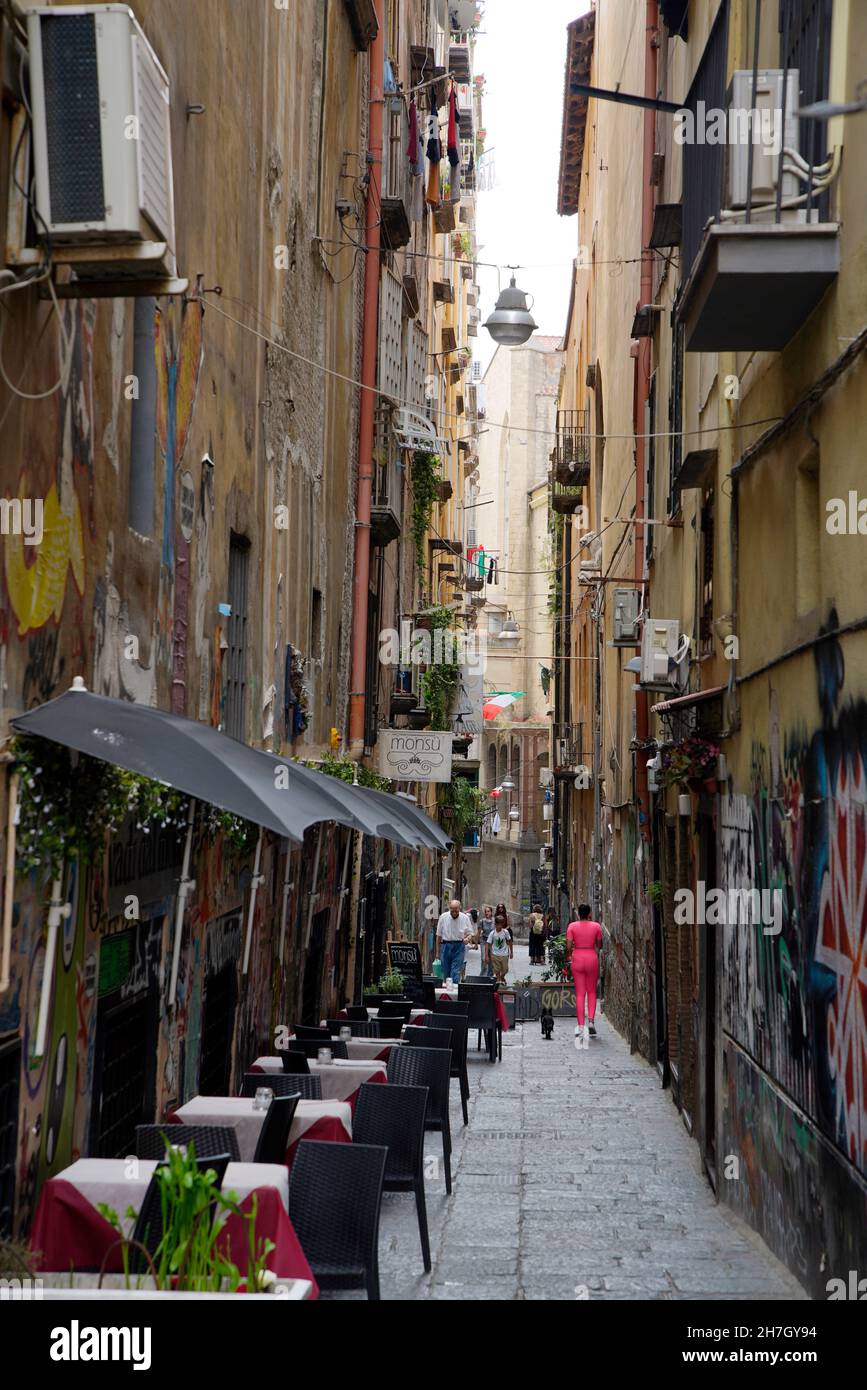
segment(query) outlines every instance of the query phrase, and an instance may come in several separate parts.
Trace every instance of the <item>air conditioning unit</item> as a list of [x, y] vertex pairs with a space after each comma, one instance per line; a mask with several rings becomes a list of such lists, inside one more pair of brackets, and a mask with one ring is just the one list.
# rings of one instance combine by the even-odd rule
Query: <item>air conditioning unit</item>
[[668, 690], [677, 688], [681, 681], [681, 665], [684, 653], [680, 637], [680, 625], [678, 620], [653, 619], [648, 616], [644, 622], [641, 645], [640, 685]]
[[[797, 69], [789, 69], [785, 97], [783, 101], [783, 73], [781, 69], [760, 69], [757, 74], [755, 112], [751, 124], [753, 72], [749, 69], [733, 72], [727, 95], [727, 120], [725, 206], [733, 210], [746, 208], [750, 183], [750, 150], [752, 145], [752, 206], [775, 206], [780, 166], [780, 145], [798, 151], [798, 119], [795, 112], [799, 102], [799, 74]], [[784, 172], [782, 178], [782, 201], [796, 196], [803, 190], [793, 172]], [[783, 221], [805, 221], [804, 209], [784, 209], [781, 214]], [[773, 211], [754, 214], [756, 220], [775, 220]]]
[[641, 643], [641, 590], [636, 588], [615, 588], [614, 593], [614, 619], [612, 647], [633, 647]]
[[74, 260], [79, 276], [113, 278], [119, 274], [150, 278], [175, 275], [175, 236], [168, 78], [129, 6], [119, 4], [32, 8], [27, 15], [32, 113], [33, 162], [38, 215], [63, 260], [62, 247], [108, 247], [89, 261]]

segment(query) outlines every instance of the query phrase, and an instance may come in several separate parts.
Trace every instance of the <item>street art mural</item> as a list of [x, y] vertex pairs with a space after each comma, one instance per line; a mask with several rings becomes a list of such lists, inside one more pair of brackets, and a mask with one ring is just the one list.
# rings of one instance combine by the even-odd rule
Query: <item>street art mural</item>
[[176, 306], [171, 302], [165, 313], [158, 312], [155, 350], [157, 363], [157, 433], [164, 464], [162, 559], [164, 570], [173, 575], [172, 660], [171, 705], [173, 713], [185, 714], [187, 669], [186, 653], [189, 618], [190, 564], [190, 540], [192, 533], [192, 516], [188, 517], [190, 485], [183, 486], [180, 467], [183, 460], [196, 401], [203, 350], [203, 307], [197, 299], [184, 302], [179, 323], [175, 321]]
[[[743, 1119], [744, 1068], [752, 1072], [757, 1087], [762, 1073], [783, 1110], [790, 1101], [808, 1118], [802, 1138], [838, 1154], [839, 1172], [867, 1193], [867, 701], [846, 691], [844, 653], [837, 639], [828, 638], [816, 648], [815, 667], [821, 724], [811, 732], [803, 727], [782, 731], [774, 691], [769, 691], [768, 744], [752, 748], [752, 794], [722, 797], [720, 815], [720, 887], [778, 891], [782, 905], [782, 930], [766, 935], [761, 924], [733, 920], [726, 925], [723, 952], [723, 1024], [733, 1044], [727, 1044], [730, 1092], [726, 1124], [750, 1132], [757, 1168], [768, 1174], [775, 1149], [765, 1129], [753, 1130]], [[803, 1193], [788, 1192], [787, 1210], [797, 1212], [804, 1227], [814, 1218]], [[770, 1242], [788, 1259], [793, 1258], [790, 1242], [779, 1234]], [[827, 1220], [818, 1222], [819, 1243], [834, 1236]], [[767, 1194], [750, 1193], [750, 1206], [768, 1207]], [[743, 1193], [731, 1184], [733, 1200], [743, 1206]], [[837, 627], [837, 614], [830, 613], [827, 631]]]

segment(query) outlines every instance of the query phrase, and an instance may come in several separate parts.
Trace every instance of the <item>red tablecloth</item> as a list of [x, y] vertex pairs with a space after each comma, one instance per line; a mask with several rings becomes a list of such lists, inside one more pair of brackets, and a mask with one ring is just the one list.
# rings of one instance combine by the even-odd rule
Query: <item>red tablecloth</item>
[[509, 1022], [506, 1010], [498, 991], [494, 990], [495, 1010], [497, 1019], [503, 1030], [509, 1030]]
[[324, 1117], [308, 1128], [301, 1137], [289, 1146], [286, 1156], [287, 1167], [291, 1170], [295, 1152], [299, 1143], [305, 1140], [315, 1140], [331, 1142], [346, 1143], [352, 1142], [344, 1126], [338, 1118]]
[[[31, 1249], [39, 1254], [39, 1267], [48, 1271], [99, 1271], [107, 1252], [119, 1239], [117, 1232], [72, 1184], [61, 1179], [50, 1179], [44, 1185], [38, 1203], [30, 1238]], [[318, 1297], [318, 1288], [278, 1191], [272, 1187], [257, 1189], [257, 1236], [271, 1239], [276, 1246], [267, 1259], [267, 1267], [280, 1276], [309, 1280], [313, 1283], [312, 1297]], [[247, 1231], [241, 1217], [231, 1215], [220, 1236], [220, 1245], [234, 1260], [243, 1276], [247, 1267]], [[117, 1246], [106, 1262], [106, 1272], [117, 1273], [123, 1270], [121, 1246]], [[243, 1211], [250, 1212], [252, 1194], [241, 1203]]]
[[[378, 1084], [387, 1082], [387, 1077], [373, 1070], [362, 1084]], [[340, 1098], [350, 1105], [354, 1116], [358, 1096], [360, 1088], [360, 1085], [354, 1092]], [[252, 1063], [249, 1069], [250, 1073], [266, 1075], [270, 1074], [263, 1069], [258, 1063]], [[323, 1137], [309, 1132], [303, 1138]], [[384, 1061], [387, 1061], [388, 1053], [386, 1050]], [[344, 1132], [344, 1137], [346, 1141], [349, 1137]], [[289, 1152], [296, 1146], [292, 1145]]]

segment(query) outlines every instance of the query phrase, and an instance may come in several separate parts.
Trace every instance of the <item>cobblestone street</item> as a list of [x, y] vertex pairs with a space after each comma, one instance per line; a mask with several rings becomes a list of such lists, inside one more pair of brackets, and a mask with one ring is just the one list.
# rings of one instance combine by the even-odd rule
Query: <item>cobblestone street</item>
[[[453, 1196], [447, 1200], [441, 1175], [428, 1183], [427, 1197], [433, 1265], [431, 1275], [423, 1275], [413, 1198], [386, 1193], [380, 1235], [382, 1297], [388, 1299], [732, 1299], [798, 1299], [807, 1295], [742, 1222], [717, 1203], [700, 1168], [697, 1153], [656, 1074], [601, 1017], [589, 1051], [576, 1051], [571, 1020], [557, 1018], [553, 1040], [546, 1043], [537, 1024], [525, 1023], [503, 1037], [503, 1062], [491, 1067], [471, 1038], [469, 1061], [471, 1096], [468, 1128], [463, 1128], [456, 1083], [452, 1082]], [[527, 976], [526, 947], [517, 947], [516, 975]], [[439, 1136], [427, 1136], [426, 1154], [440, 1156]], [[477, 957], [470, 955], [469, 973], [477, 971]]]

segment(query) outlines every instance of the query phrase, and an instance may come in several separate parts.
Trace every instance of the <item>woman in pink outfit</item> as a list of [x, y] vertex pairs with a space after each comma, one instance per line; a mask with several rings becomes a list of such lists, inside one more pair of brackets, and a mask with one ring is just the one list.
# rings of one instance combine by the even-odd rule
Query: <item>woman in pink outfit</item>
[[[570, 964], [574, 983], [577, 1023], [574, 1036], [586, 1047], [591, 1032], [595, 1035], [594, 1021], [596, 1006], [596, 995], [599, 966], [598, 951], [602, 944], [602, 925], [590, 919], [591, 907], [582, 903], [578, 909], [578, 919], [568, 926], [566, 935]], [[587, 998], [587, 1017], [590, 1023], [585, 1023], [585, 993]]]

